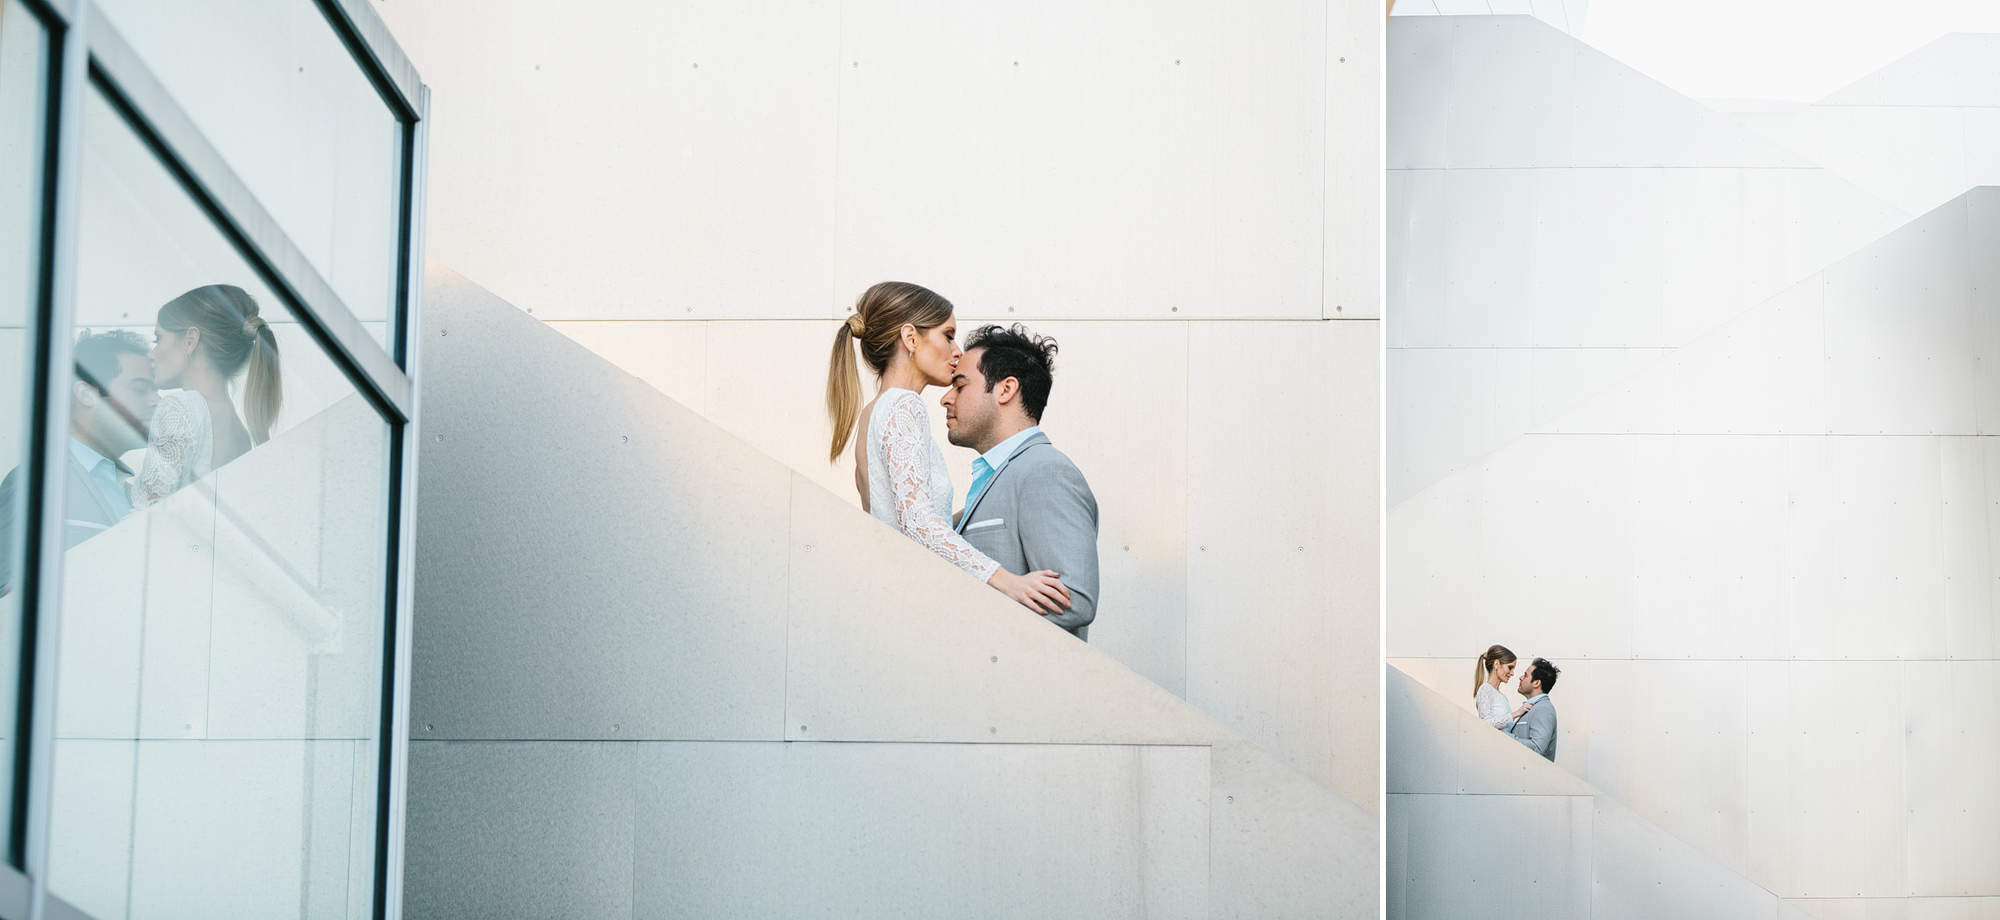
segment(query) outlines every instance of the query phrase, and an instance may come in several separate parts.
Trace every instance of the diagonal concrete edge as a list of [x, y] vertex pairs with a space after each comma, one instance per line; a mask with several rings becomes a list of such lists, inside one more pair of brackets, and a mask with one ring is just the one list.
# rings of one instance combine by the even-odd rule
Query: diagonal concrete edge
[[[1506, 899], [1510, 890], [1539, 898], [1537, 912], [1553, 916], [1604, 918], [1803, 918], [1808, 915], [1455, 706], [1397, 668], [1385, 667], [1388, 805], [1388, 916], [1393, 920], [1457, 916]], [[1514, 841], [1533, 841], [1533, 859], [1516, 854]]]
[[923, 743], [1185, 745], [1212, 746], [1211, 916], [1262, 916], [1270, 905], [1312, 905], [1311, 914], [1373, 916], [1376, 902], [1376, 818], [1101, 653], [1050, 625], [650, 387], [433, 261], [425, 286], [425, 449], [420, 478], [412, 723], [415, 740], [916, 742]]

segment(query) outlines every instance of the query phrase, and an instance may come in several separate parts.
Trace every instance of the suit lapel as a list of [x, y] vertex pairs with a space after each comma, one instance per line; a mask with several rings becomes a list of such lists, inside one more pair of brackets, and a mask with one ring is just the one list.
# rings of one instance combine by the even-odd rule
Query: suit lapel
[[1036, 446], [1049, 443], [1045, 433], [1037, 432], [1010, 455], [987, 481], [978, 493], [969, 497], [967, 505], [960, 515], [956, 531], [962, 534], [972, 519], [973, 514], [986, 497], [992, 493], [997, 483], [1011, 466], [1013, 461]]

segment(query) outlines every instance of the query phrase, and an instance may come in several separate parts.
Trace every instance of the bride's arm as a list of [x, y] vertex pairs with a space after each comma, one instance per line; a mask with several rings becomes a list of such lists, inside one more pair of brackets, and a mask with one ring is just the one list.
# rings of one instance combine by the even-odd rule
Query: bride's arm
[[149, 443], [140, 469], [129, 483], [128, 494], [135, 509], [147, 508], [175, 491], [182, 478], [181, 473], [190, 462], [195, 440], [194, 420], [178, 399], [168, 398], [160, 402], [149, 427]]
[[1506, 710], [1505, 697], [1500, 695], [1497, 690], [1492, 690], [1490, 685], [1481, 685], [1481, 691], [1475, 695], [1479, 718], [1487, 724], [1503, 731], [1511, 727], [1517, 718]]
[[932, 510], [929, 500], [929, 452], [924, 449], [929, 427], [919, 399], [901, 398], [892, 405], [884, 426], [884, 460], [892, 494], [895, 517], [899, 528], [905, 535], [983, 581], [988, 580], [1000, 568], [999, 564], [964, 541]]
[[906, 536], [1037, 613], [1059, 613], [1070, 604], [1068, 592], [1055, 573], [1039, 572], [1016, 576], [966, 542], [930, 507], [930, 455], [926, 447], [930, 432], [920, 399], [902, 396], [891, 407], [884, 428], [884, 461], [890, 484], [897, 526]]

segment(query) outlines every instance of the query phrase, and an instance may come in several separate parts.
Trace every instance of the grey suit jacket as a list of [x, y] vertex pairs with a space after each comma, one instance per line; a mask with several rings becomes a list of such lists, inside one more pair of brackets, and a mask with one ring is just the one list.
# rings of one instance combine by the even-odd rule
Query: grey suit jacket
[[1557, 715], [1550, 696], [1544, 696], [1536, 705], [1514, 723], [1509, 732], [1515, 739], [1550, 761], [1555, 761], [1557, 744]]
[[1098, 511], [1094, 496], [1074, 462], [1051, 445], [1045, 434], [1033, 434], [962, 512], [957, 529], [967, 542], [1017, 575], [1044, 569], [1057, 572], [1072, 596], [1072, 607], [1063, 613], [1044, 617], [1087, 641], [1088, 626], [1094, 619], [1099, 590], [1099, 569], [1097, 551]]
[[[66, 548], [74, 546], [116, 524], [119, 518], [108, 501], [99, 493], [95, 482], [66, 449], [64, 453], [68, 466], [66, 496]], [[15, 516], [21, 513], [21, 471], [18, 467], [0, 481], [0, 582], [12, 586], [15, 582]]]

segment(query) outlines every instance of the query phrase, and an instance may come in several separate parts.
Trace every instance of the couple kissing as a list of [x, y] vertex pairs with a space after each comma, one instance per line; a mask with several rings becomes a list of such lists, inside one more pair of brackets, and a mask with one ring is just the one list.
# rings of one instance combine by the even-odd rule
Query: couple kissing
[[[960, 348], [952, 303], [923, 286], [887, 281], [868, 288], [834, 336], [825, 401], [833, 430], [828, 462], [836, 462], [851, 444], [862, 508], [922, 546], [1079, 638], [1085, 640], [1098, 604], [1097, 503], [1082, 474], [1038, 427], [1052, 387], [1055, 341], [1020, 327], [984, 326], [971, 333]], [[979, 452], [962, 510], [953, 515], [954, 491], [941, 449], [933, 438], [921, 393], [931, 386], [943, 387], [950, 443]], [[863, 407], [856, 351], [879, 380], [876, 398]]]

